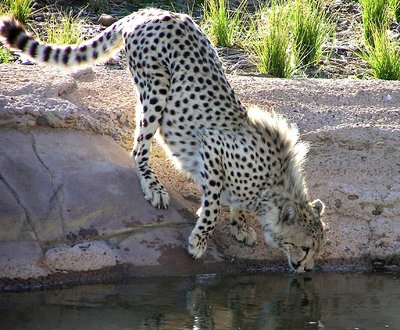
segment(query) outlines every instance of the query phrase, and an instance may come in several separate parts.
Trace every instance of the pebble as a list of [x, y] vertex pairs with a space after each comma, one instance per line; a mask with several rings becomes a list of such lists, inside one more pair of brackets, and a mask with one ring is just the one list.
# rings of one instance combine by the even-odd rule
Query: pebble
[[359, 199], [359, 196], [354, 194], [350, 194], [352, 195], [348, 195], [347, 198], [350, 200], [355, 200]]
[[335, 202], [335, 206], [336, 208], [340, 208], [342, 205], [342, 203], [340, 199], [336, 199]]
[[36, 121], [34, 120], [28, 120], [26, 123], [27, 126], [32, 127], [36, 126]]
[[98, 22], [98, 23], [104, 26], [110, 26], [118, 20], [116, 17], [110, 15], [104, 14], [103, 14], [99, 17]]
[[122, 59], [120, 55], [118, 54], [116, 54], [116, 55], [108, 59], [105, 63], [105, 64], [113, 66], [119, 66], [121, 65], [121, 61]]
[[21, 64], [24, 65], [32, 65], [37, 64], [34, 61], [28, 58], [24, 57], [21, 54]]
[[385, 101], [391, 101], [392, 100], [392, 96], [389, 94], [385, 96]]
[[36, 121], [37, 125], [42, 126], [47, 126], [48, 124], [48, 122], [46, 118], [42, 116], [38, 117]]
[[44, 22], [44, 16], [42, 15], [36, 15], [34, 18], [35, 21], [38, 22]]

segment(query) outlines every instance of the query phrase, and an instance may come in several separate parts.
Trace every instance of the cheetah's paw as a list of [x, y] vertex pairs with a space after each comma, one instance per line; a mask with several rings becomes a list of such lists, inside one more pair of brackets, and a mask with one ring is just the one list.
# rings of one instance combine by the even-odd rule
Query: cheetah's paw
[[231, 228], [231, 232], [234, 237], [240, 242], [242, 242], [246, 244], [247, 245], [252, 246], [256, 244], [257, 236], [257, 235], [253, 228], [250, 227], [246, 225], [244, 225], [240, 228], [232, 224]]
[[142, 190], [144, 194], [144, 198], [152, 204], [152, 206], [158, 209], [167, 209], [169, 205], [169, 195], [168, 193], [162, 185], [158, 183], [156, 184], [150, 185], [146, 179], [141, 179], [141, 184]]
[[189, 242], [188, 251], [193, 257], [195, 259], [201, 258], [206, 249], [207, 245], [207, 238], [202, 236], [194, 230], [193, 230], [189, 238]]

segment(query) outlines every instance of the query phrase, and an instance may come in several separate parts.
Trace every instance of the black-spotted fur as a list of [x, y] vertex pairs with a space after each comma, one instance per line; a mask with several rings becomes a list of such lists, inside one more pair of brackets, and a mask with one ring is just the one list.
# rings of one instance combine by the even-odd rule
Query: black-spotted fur
[[132, 14], [117, 22], [97, 36], [78, 45], [55, 46], [45, 44], [31, 37], [14, 18], [0, 18], [0, 38], [10, 47], [19, 49], [36, 60], [55, 65], [72, 66], [96, 62], [124, 46], [126, 52], [128, 65], [136, 86], [140, 100], [137, 111], [137, 124], [133, 157], [145, 198], [158, 208], [167, 208], [170, 198], [150, 166], [149, 159], [151, 140], [158, 130], [166, 149], [175, 160], [178, 166], [191, 174], [201, 187], [203, 192], [202, 205], [198, 212], [199, 218], [189, 240], [189, 252], [196, 258], [201, 257], [205, 251], [208, 239], [213, 232], [222, 202], [231, 205], [231, 229], [234, 236], [249, 245], [256, 243], [256, 232], [247, 225], [243, 210], [252, 211], [263, 227], [266, 240], [273, 246], [280, 248], [287, 254], [291, 265], [299, 272], [312, 268], [314, 258], [323, 241], [323, 227], [320, 217], [324, 205], [319, 201], [309, 202], [301, 168], [307, 148], [299, 141], [297, 130], [288, 124], [282, 117], [257, 110], [248, 110], [239, 101], [225, 76], [216, 51], [208, 39], [189, 16], [153, 9], [148, 9]]

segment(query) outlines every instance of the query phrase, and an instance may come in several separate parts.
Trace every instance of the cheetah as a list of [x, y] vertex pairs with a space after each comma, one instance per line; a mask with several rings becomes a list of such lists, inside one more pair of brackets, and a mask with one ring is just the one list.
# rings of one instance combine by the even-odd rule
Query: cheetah
[[59, 46], [45, 44], [28, 34], [20, 23], [12, 17], [0, 18], [0, 35], [2, 42], [10, 48], [17, 49], [40, 62], [67, 67], [91, 64], [111, 56], [122, 48], [126, 50], [128, 66], [138, 93], [137, 120], [134, 145], [132, 153], [133, 161], [145, 198], [156, 208], [167, 208], [169, 204], [169, 195], [149, 164], [151, 142], [157, 131], [166, 150], [173, 158], [178, 168], [190, 174], [202, 189], [202, 203], [197, 213], [198, 219], [189, 238], [188, 251], [195, 258], [200, 258], [205, 252], [208, 239], [213, 233], [222, 203], [229, 205], [231, 211], [230, 226], [232, 234], [240, 241], [251, 246], [256, 243], [256, 231], [246, 223], [244, 211], [250, 211], [261, 224], [266, 241], [273, 247], [282, 250], [287, 256], [290, 266], [297, 272], [310, 271], [314, 265], [314, 259], [323, 242], [323, 223], [320, 218], [325, 206], [320, 200], [309, 201], [302, 167], [308, 146], [299, 140], [298, 130], [277, 114], [264, 112], [256, 108], [246, 109], [237, 98], [225, 75], [216, 50], [195, 22], [187, 15], [156, 9], [146, 9], [134, 13], [118, 21], [97, 36], [80, 44]]

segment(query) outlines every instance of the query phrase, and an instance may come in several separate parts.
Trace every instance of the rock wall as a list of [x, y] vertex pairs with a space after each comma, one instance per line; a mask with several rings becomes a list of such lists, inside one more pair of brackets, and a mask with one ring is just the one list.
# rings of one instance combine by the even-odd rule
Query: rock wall
[[251, 92], [238, 94], [244, 99], [257, 104], [268, 104], [289, 117], [301, 128], [302, 138], [310, 142], [312, 147], [305, 167], [311, 195], [322, 199], [327, 205], [325, 217], [327, 225], [327, 243], [320, 257], [325, 261], [335, 259], [339, 265], [358, 262], [365, 265], [370, 263], [375, 267], [400, 265], [400, 96], [400, 82], [378, 81], [323, 80], [280, 80], [257, 84], [257, 80], [246, 78], [233, 81], [234, 88], [241, 86]]
[[[200, 202], [199, 193], [194, 183], [175, 170], [156, 145], [153, 149], [153, 166], [173, 198], [169, 210], [154, 210], [143, 198], [128, 151], [132, 144], [135, 97], [129, 75], [125, 72], [98, 67], [71, 72], [39, 66], [3, 66], [0, 70], [0, 276], [0, 288], [14, 287], [28, 278], [31, 283], [43, 283], [57, 277], [72, 282], [93, 276], [100, 280], [107, 274], [125, 273], [129, 275], [170, 275], [249, 270], [286, 270], [286, 262], [282, 254], [269, 248], [262, 240], [260, 232], [257, 247], [244, 247], [228, 235], [225, 212], [210, 243], [205, 258], [193, 261], [186, 252], [187, 238], [196, 219], [194, 213]], [[274, 109], [298, 124], [303, 138], [312, 144], [305, 168], [311, 197], [322, 199], [326, 204], [327, 242], [317, 261], [319, 270], [369, 270], [372, 265], [393, 268], [400, 264], [400, 83], [375, 81], [286, 80], [233, 76], [229, 79], [243, 102]]]

